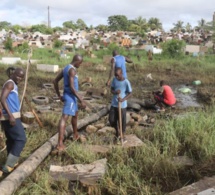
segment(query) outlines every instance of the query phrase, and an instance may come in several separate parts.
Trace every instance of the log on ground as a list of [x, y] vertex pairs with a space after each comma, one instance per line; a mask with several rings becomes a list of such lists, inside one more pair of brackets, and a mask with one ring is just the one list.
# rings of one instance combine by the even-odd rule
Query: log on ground
[[[25, 161], [16, 169], [0, 183], [0, 194], [3, 195], [9, 195], [13, 194], [26, 178], [31, 175], [31, 174], [40, 164], [50, 153], [52, 149], [56, 147], [58, 139], [58, 133], [57, 133], [46, 142], [39, 148]], [[107, 114], [109, 110], [108, 108], [105, 108], [94, 114], [86, 118], [82, 119], [78, 121], [78, 129], [82, 128], [91, 123], [95, 122], [99, 119]], [[69, 127], [66, 128], [66, 133], [65, 137], [67, 137], [72, 133], [72, 129], [70, 125]]]

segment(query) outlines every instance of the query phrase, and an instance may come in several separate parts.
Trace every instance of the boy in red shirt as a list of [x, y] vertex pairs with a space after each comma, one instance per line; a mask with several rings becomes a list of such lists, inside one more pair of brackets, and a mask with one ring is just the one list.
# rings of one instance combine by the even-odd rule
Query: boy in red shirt
[[176, 99], [174, 94], [170, 86], [166, 85], [164, 80], [161, 80], [160, 83], [161, 89], [158, 91], [157, 92], [153, 92], [154, 97], [156, 102], [156, 104], [158, 104], [160, 108], [157, 109], [157, 111], [165, 111], [163, 104], [164, 105], [168, 106], [172, 106], [176, 103]]

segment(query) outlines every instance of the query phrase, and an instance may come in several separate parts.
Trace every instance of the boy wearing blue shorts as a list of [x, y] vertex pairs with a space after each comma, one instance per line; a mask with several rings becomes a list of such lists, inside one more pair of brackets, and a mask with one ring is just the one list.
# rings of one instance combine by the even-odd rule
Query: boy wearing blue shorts
[[[54, 87], [58, 96], [63, 103], [64, 101], [64, 104], [61, 118], [60, 120], [58, 129], [59, 133], [57, 149], [58, 151], [62, 151], [66, 148], [65, 147], [63, 143], [64, 136], [66, 125], [66, 121], [68, 120], [69, 116], [72, 116], [71, 122], [73, 129], [73, 136], [74, 140], [78, 140], [79, 136], [77, 130], [78, 109], [77, 99], [81, 102], [81, 107], [85, 109], [86, 106], [84, 102], [78, 93], [78, 77], [76, 69], [79, 68], [83, 60], [82, 56], [78, 55], [75, 55], [72, 60], [71, 64], [67, 65], [57, 76], [53, 82], [54, 83]], [[63, 97], [61, 97], [58, 84], [62, 78], [64, 82], [64, 86]]]

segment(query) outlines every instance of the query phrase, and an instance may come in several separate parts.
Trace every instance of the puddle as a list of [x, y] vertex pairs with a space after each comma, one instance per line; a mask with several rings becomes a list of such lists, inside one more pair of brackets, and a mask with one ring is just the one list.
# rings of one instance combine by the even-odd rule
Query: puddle
[[[197, 89], [195, 87], [183, 85], [179, 85], [181, 86], [177, 86], [173, 87], [173, 90], [175, 94], [177, 101], [176, 105], [178, 105], [176, 106], [182, 108], [195, 107], [202, 107], [201, 104], [198, 103], [197, 98]], [[188, 93], [183, 93], [178, 90], [182, 88], [188, 88], [192, 91]]]

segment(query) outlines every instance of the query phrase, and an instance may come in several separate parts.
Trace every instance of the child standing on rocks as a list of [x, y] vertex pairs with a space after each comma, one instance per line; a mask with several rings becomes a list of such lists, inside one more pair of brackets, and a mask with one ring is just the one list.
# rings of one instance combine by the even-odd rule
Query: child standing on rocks
[[[110, 111], [109, 116], [109, 121], [111, 126], [115, 128], [116, 132], [116, 141], [120, 141], [122, 138], [122, 142], [125, 143], [126, 141], [125, 137], [124, 136], [126, 128], [126, 115], [127, 103], [127, 99], [131, 96], [132, 90], [131, 85], [128, 79], [126, 79], [123, 77], [122, 70], [121, 68], [116, 68], [115, 71], [115, 76], [112, 81], [111, 86], [111, 92], [113, 95]], [[120, 137], [119, 134], [119, 113], [118, 104], [120, 101], [121, 103], [122, 129], [123, 137]]]

